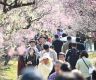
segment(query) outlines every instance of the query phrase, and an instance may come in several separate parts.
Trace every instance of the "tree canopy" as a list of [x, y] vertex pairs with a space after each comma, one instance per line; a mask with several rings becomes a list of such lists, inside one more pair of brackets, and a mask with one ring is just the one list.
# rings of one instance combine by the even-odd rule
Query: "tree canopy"
[[25, 37], [32, 38], [32, 35], [35, 34], [36, 31], [40, 31], [41, 29], [43, 30], [47, 30], [51, 32], [55, 32], [58, 27], [59, 26], [65, 30], [65, 32], [69, 34], [70, 35], [74, 35], [76, 31], [80, 31], [84, 33], [87, 33], [85, 32], [96, 30], [96, 1], [94, 0], [0, 0], [0, 35], [3, 37], [1, 41], [0, 42], [4, 42], [4, 44], [8, 44], [9, 45], [15, 43], [13, 44], [17, 44], [20, 40], [21, 42], [24, 36]]

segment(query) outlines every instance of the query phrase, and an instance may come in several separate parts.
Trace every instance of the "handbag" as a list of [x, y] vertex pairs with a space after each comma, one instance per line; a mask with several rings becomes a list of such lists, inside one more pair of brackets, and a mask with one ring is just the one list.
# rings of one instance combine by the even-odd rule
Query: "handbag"
[[94, 69], [93, 68], [88, 66], [84, 59], [82, 57], [82, 59], [89, 71], [89, 74], [92, 74]]

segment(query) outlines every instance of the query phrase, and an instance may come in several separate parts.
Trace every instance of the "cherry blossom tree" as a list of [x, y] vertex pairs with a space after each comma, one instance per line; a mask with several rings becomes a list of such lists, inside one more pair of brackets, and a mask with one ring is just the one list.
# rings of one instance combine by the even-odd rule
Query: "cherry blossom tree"
[[59, 26], [63, 29], [64, 29], [65, 32], [70, 35], [75, 35], [77, 31], [80, 31], [85, 34], [90, 31], [96, 30], [96, 0], [0, 0], [0, 27], [3, 28], [3, 33], [2, 31], [3, 36], [4, 44], [6, 44], [14, 46], [14, 44], [17, 44], [23, 42], [23, 38], [25, 37], [30, 39], [31, 38], [35, 35], [37, 31], [43, 30], [47, 30], [50, 32], [54, 33], [58, 27]]

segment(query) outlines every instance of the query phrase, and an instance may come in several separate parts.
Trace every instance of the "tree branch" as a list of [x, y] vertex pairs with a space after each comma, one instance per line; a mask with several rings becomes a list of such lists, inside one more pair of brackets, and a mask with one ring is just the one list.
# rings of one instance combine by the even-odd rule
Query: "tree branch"
[[[3, 8], [3, 12], [6, 13], [11, 10], [15, 8], [17, 8], [25, 6], [29, 6], [35, 4], [35, 0], [33, 2], [23, 3], [18, 3], [18, 0], [15, 0], [14, 2], [14, 6], [13, 3], [9, 4], [8, 5], [7, 0], [2, 1], [4, 2], [0, 1], [0, 5], [1, 3], [4, 7]], [[7, 5], [7, 9], [6, 7]]]
[[29, 6], [35, 3], [31, 2], [28, 2], [30, 3], [21, 4], [23, 3], [19, 4], [17, 4], [13, 6], [10, 7], [15, 8], [26, 6]]
[[3, 8], [3, 12], [7, 13], [6, 12], [6, 8], [7, 0], [4, 0], [5, 5], [4, 3]]
[[22, 29], [29, 29], [30, 28], [32, 23], [36, 21], [38, 21], [47, 15], [51, 13], [50, 12], [52, 10], [47, 11], [49, 12], [44, 13], [43, 13], [38, 17], [37, 18], [32, 20], [32, 17], [31, 17], [27, 19], [28, 25], [24, 28]]
[[4, 2], [0, 1], [0, 4], [8, 6], [10, 6], [10, 5]]

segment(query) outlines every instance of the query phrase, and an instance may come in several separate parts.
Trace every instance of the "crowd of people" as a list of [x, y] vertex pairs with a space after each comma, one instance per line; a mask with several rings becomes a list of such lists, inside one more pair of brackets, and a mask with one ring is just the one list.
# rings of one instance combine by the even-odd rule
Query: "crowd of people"
[[[28, 43], [25, 51], [24, 54], [20, 55], [19, 54], [18, 61], [18, 78], [21, 78], [21, 80], [96, 80], [96, 72], [95, 68], [93, 71], [93, 66], [89, 58], [88, 57], [88, 52], [87, 52], [83, 42], [81, 44], [80, 39], [81, 38], [76, 38], [76, 42], [74, 43], [72, 42], [71, 37], [66, 35], [64, 33], [61, 35], [55, 34], [54, 37], [54, 39], [51, 38], [45, 34], [43, 35], [36, 35], [34, 39], [31, 39]], [[60, 38], [64, 37], [67, 36], [67, 41], [65, 42], [61, 41]], [[26, 70], [24, 69], [29, 68]], [[40, 75], [37, 75], [38, 74]]]

